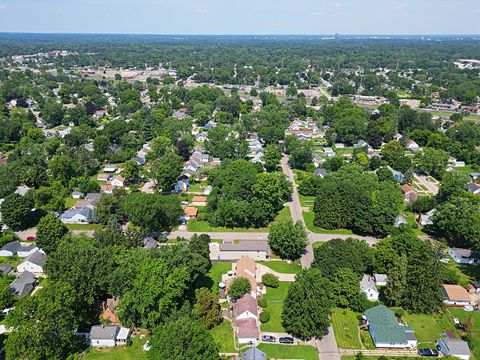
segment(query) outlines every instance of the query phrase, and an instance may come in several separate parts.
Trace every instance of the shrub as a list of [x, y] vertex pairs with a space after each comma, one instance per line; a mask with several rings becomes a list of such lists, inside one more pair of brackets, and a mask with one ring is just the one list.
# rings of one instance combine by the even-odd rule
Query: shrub
[[262, 297], [262, 299], [261, 297], [258, 301], [258, 305], [263, 308], [266, 308], [268, 304], [267, 305], [267, 301], [266, 299]]
[[396, 309], [395, 312], [396, 317], [400, 319], [402, 318], [405, 312], [403, 309], [399, 308], [400, 309]]
[[251, 291], [251, 286], [247, 278], [242, 277], [238, 277], [233, 280], [233, 281], [229, 289], [228, 290], [228, 294], [232, 299], [236, 300], [242, 297]]
[[268, 322], [270, 318], [270, 314], [268, 312], [264, 311], [265, 312], [260, 313], [260, 320], [263, 324], [264, 323]]
[[262, 275], [262, 283], [267, 287], [277, 288], [279, 285], [279, 278], [274, 275], [270, 273], [269, 273]]

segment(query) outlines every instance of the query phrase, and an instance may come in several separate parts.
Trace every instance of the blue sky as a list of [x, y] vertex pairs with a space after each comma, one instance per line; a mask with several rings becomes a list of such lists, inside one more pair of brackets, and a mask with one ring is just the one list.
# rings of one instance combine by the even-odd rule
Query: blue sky
[[480, 0], [167, 0], [0, 0], [0, 32], [51, 32], [108, 33], [175, 34], [329, 34], [333, 33], [356, 34], [480, 34]]

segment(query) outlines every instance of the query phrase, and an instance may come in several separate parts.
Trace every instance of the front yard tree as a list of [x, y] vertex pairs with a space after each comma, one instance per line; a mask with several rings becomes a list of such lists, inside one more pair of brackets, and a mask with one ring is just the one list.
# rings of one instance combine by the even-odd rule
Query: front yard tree
[[228, 290], [228, 295], [234, 300], [236, 300], [242, 297], [246, 294], [250, 293], [251, 289], [251, 285], [247, 279], [243, 277], [238, 277], [233, 280], [233, 281], [229, 289]]
[[195, 291], [195, 303], [192, 310], [192, 314], [202, 320], [207, 328], [210, 329], [222, 322], [222, 311], [217, 298], [210, 289], [204, 288], [200, 288]]
[[310, 339], [313, 337], [322, 337], [327, 333], [330, 322], [330, 316], [333, 304], [331, 297], [332, 289], [330, 281], [324, 277], [318, 269], [312, 268], [297, 275], [296, 281], [290, 285], [284, 304], [284, 309], [282, 315], [282, 325], [289, 334], [304, 340]]
[[173, 152], [169, 152], [151, 163], [150, 166], [150, 173], [152, 178], [155, 182], [158, 188], [163, 191], [166, 192], [173, 190], [182, 171], [182, 158]]
[[26, 196], [23, 197], [19, 195], [14, 193], [6, 197], [4, 201], [1, 205], [2, 219], [3, 223], [13, 229], [17, 229], [23, 225], [31, 213], [33, 205], [32, 201]]
[[268, 238], [268, 242], [272, 250], [283, 259], [294, 260], [298, 259], [305, 253], [305, 249], [307, 245], [308, 237], [305, 228], [300, 222], [294, 223], [292, 220], [288, 219], [275, 224], [272, 224]]
[[148, 354], [148, 359], [153, 360], [175, 360], [194, 359], [219, 360], [219, 350], [213, 338], [203, 323], [199, 320], [195, 320], [188, 316], [181, 316], [176, 319], [169, 320], [163, 325], [154, 330], [151, 339], [151, 348]]
[[386, 286], [384, 294], [387, 301], [391, 306], [400, 306], [404, 297], [407, 287], [407, 267], [408, 263], [406, 255], [401, 256], [396, 258], [396, 259], [390, 268], [388, 272], [387, 286]]
[[263, 159], [265, 162], [265, 169], [269, 172], [273, 172], [277, 170], [278, 166], [280, 160], [282, 155], [280, 150], [277, 146], [273, 144], [270, 144], [266, 147]]
[[68, 231], [68, 230], [59, 218], [58, 218], [52, 213], [47, 213], [40, 221], [37, 227], [36, 238], [36, 245], [42, 249], [48, 254], [56, 251], [58, 245], [60, 241], [63, 237]]

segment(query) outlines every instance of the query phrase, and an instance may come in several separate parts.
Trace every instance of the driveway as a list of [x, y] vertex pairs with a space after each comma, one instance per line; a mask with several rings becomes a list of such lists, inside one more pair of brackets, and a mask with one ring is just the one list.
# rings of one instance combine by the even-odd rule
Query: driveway
[[428, 182], [427, 178], [433, 178], [430, 176], [426, 176], [414, 174], [414, 178], [417, 182], [425, 187], [431, 195], [437, 195], [439, 191], [439, 187], [437, 185], [438, 183], [435, 179], [435, 182], [429, 181]]
[[294, 282], [295, 280], [295, 274], [293, 274], [279, 273], [264, 265], [257, 263], [256, 279], [257, 283], [263, 281], [261, 280], [263, 275], [269, 273], [274, 275], [278, 277], [279, 281], [290, 282]]
[[340, 360], [341, 358], [338, 346], [337, 345], [332, 326], [329, 326], [328, 334], [321, 339], [316, 341], [316, 345], [320, 360]]

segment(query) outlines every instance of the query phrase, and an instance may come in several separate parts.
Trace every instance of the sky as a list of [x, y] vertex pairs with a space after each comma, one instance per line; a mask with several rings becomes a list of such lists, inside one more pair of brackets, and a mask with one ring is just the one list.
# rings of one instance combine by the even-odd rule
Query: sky
[[371, 34], [480, 34], [480, 0], [0, 0], [0, 32], [29, 32], [159, 34]]

